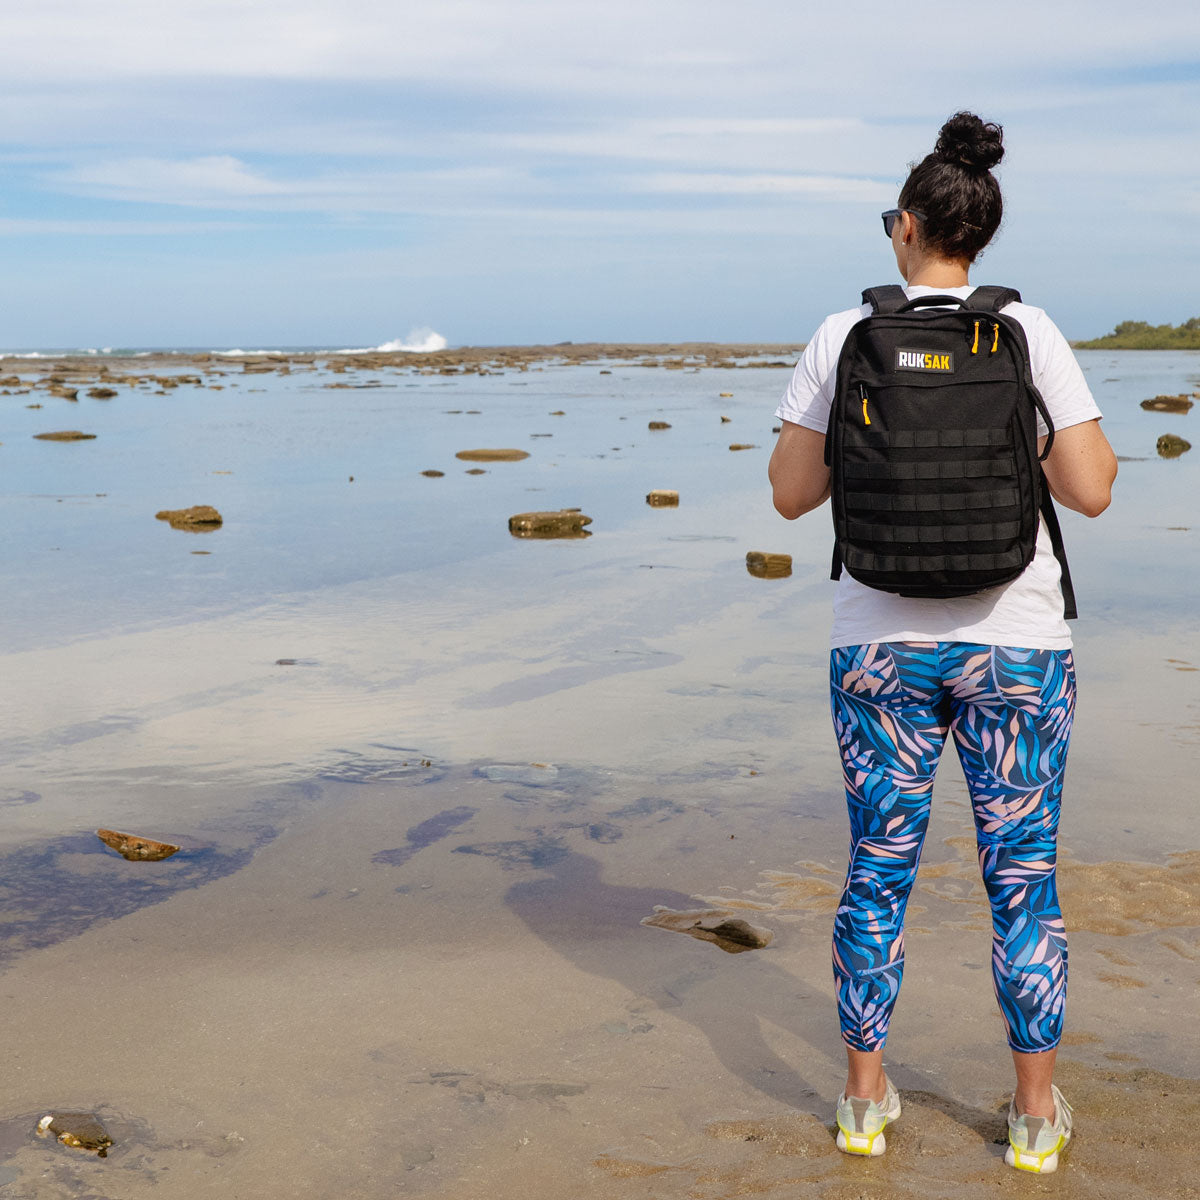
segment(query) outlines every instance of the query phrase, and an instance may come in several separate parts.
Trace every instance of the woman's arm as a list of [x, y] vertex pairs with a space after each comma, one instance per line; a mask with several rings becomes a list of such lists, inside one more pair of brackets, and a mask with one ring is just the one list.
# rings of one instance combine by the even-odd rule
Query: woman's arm
[[787, 519], [794, 519], [820, 506], [830, 495], [830, 471], [824, 461], [825, 434], [784, 420], [769, 466], [769, 478], [773, 488], [773, 501], [778, 512]]
[[1107, 508], [1111, 500], [1111, 487], [1117, 473], [1117, 460], [1097, 420], [1091, 420], [1056, 431], [1051, 453], [1042, 465], [1053, 498], [1069, 508], [1089, 517], [1097, 517]]

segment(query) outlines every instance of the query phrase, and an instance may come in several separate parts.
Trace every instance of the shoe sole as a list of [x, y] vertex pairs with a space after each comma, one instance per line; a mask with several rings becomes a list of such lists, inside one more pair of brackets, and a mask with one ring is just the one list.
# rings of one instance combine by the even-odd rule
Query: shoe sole
[[836, 1144], [839, 1150], [848, 1154], [873, 1157], [882, 1155], [886, 1150], [887, 1143], [884, 1133], [886, 1127], [901, 1116], [901, 1107], [899, 1103], [887, 1114], [884, 1125], [873, 1134], [861, 1134], [847, 1131], [839, 1123]]
[[1005, 1155], [1006, 1164], [1022, 1171], [1043, 1174], [1053, 1173], [1057, 1170], [1060, 1152], [1066, 1144], [1067, 1138], [1061, 1136], [1058, 1142], [1052, 1150], [1039, 1154], [1026, 1150], [1021, 1150], [1010, 1143]]

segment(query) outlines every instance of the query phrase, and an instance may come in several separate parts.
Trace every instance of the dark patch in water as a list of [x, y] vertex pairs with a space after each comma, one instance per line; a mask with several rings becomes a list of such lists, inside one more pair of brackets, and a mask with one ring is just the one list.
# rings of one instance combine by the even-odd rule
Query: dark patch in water
[[454, 852], [496, 858], [505, 869], [519, 869], [529, 867], [540, 869], [549, 868], [568, 856], [568, 850], [559, 840], [542, 837], [527, 840], [510, 841], [457, 846]]
[[[164, 861], [128, 863], [108, 853], [93, 835], [70, 835], [39, 844], [23, 846], [0, 855], [0, 911], [5, 914], [0, 926], [0, 968], [27, 950], [44, 948], [79, 935], [100, 922], [119, 919], [142, 908], [165, 901], [178, 892], [195, 888], [231, 874], [248, 864], [258, 848], [275, 837], [274, 829], [259, 832], [250, 846], [231, 850], [207, 848], [182, 853]], [[101, 861], [83, 871], [76, 870], [69, 859], [81, 855]]]
[[604, 844], [610, 844], [620, 839], [623, 835], [622, 831], [613, 824], [606, 822], [597, 822], [587, 826], [587, 834], [590, 839]]
[[406, 833], [407, 846], [379, 851], [371, 857], [373, 862], [394, 866], [401, 866], [420, 850], [439, 841], [476, 814], [476, 809], [464, 805], [444, 811], [409, 829]]
[[21, 791], [11, 790], [0, 795], [0, 806], [12, 806], [33, 804], [41, 799], [41, 794], [28, 790]]
[[617, 820], [659, 815], [660, 820], [665, 820], [673, 815], [685, 812], [685, 807], [670, 799], [646, 797], [608, 813], [610, 817]]

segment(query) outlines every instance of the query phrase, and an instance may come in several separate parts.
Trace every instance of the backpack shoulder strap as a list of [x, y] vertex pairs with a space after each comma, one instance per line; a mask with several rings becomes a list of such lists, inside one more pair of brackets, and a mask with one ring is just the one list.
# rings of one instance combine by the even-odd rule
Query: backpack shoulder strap
[[862, 292], [862, 303], [870, 305], [874, 313], [889, 313], [894, 312], [908, 301], [903, 287], [893, 284], [870, 287]]
[[985, 285], [977, 288], [970, 294], [965, 302], [966, 308], [979, 311], [999, 312], [1000, 309], [1008, 304], [1021, 301], [1021, 294], [1015, 289], [994, 285]]

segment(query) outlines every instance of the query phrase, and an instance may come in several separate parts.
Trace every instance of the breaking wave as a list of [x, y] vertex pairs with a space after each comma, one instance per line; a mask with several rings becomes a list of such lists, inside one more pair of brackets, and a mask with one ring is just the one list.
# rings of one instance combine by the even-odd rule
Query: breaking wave
[[340, 353], [390, 353], [394, 352], [429, 353], [445, 349], [448, 345], [447, 338], [427, 326], [411, 329], [405, 338], [390, 340], [374, 347], [343, 349]]

